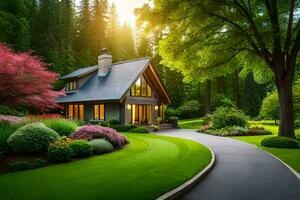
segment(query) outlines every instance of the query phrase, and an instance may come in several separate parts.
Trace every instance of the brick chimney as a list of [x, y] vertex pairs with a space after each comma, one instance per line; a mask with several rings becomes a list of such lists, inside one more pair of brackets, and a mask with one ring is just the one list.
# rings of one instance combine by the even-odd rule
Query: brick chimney
[[104, 49], [101, 49], [100, 54], [98, 57], [98, 77], [104, 77], [108, 75], [111, 70], [112, 60], [112, 55], [110, 54], [106, 48], [102, 48]]

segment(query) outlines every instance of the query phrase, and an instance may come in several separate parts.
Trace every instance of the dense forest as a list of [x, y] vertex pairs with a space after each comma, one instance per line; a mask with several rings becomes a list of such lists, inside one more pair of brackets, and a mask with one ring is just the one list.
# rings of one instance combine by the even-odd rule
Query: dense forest
[[[81, 0], [77, 6], [72, 0], [13, 0], [0, 2], [0, 41], [7, 43], [16, 51], [31, 51], [42, 58], [48, 65], [49, 70], [63, 75], [79, 68], [96, 64], [99, 50], [104, 47], [108, 48], [113, 55], [114, 62], [146, 56], [150, 56], [169, 92], [173, 101], [171, 107], [176, 108], [190, 104], [195, 105], [192, 100], [197, 101], [195, 106], [200, 108], [199, 115], [205, 115], [225, 103], [235, 104], [249, 115], [255, 118], [259, 113], [260, 106], [267, 92], [274, 89], [274, 84], [268, 81], [258, 85], [254, 80], [253, 74], [249, 73], [243, 77], [239, 75], [242, 67], [234, 66], [234, 71], [211, 77], [208, 81], [196, 76], [187, 76], [181, 71], [164, 64], [158, 50], [159, 43], [164, 35], [164, 27], [154, 22], [145, 23], [147, 20], [144, 14], [147, 4], [142, 9], [137, 9], [135, 13], [138, 18], [137, 23], [137, 28], [133, 29], [129, 24], [120, 24], [116, 10], [115, 5], [109, 4], [107, 0]], [[57, 81], [54, 86], [56, 90], [62, 88], [63, 83]], [[174, 110], [170, 109], [172, 116]]]

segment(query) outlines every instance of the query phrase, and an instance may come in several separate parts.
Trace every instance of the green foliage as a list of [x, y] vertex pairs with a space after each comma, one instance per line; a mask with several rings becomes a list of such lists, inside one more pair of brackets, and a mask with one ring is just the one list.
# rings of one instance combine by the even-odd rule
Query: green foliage
[[112, 125], [109, 127], [114, 129], [118, 132], [128, 132], [132, 129], [138, 127], [134, 125]]
[[149, 133], [149, 131], [146, 127], [142, 126], [138, 126], [138, 127], [131, 129], [130, 132], [135, 133]]
[[194, 118], [199, 117], [200, 113], [200, 103], [198, 101], [194, 100], [190, 100], [190, 101], [185, 102], [183, 105], [178, 108], [180, 112], [180, 117], [183, 119]]
[[226, 107], [220, 107], [212, 114], [212, 118], [213, 128], [216, 129], [221, 129], [227, 127], [238, 126], [245, 127], [247, 124], [248, 117], [244, 114], [244, 112], [233, 107], [232, 108]]
[[235, 104], [227, 97], [223, 94], [214, 94], [212, 97], [212, 110], [215, 110], [220, 107], [235, 107]]
[[12, 171], [20, 171], [24, 170], [33, 169], [34, 167], [31, 163], [23, 161], [19, 161], [11, 163], [10, 162], [9, 166]]
[[110, 127], [110, 123], [107, 121], [102, 121], [98, 123], [100, 124], [98, 125], [105, 127]]
[[260, 112], [260, 117], [265, 118], [270, 118], [275, 120], [279, 119], [279, 108], [278, 97], [278, 93], [276, 92], [271, 92], [273, 93], [269, 93], [263, 101], [262, 104]]
[[70, 145], [71, 142], [70, 139], [69, 139], [65, 137], [62, 137], [57, 140], [49, 145], [48, 150], [48, 161], [56, 163], [65, 162], [70, 160], [73, 153], [73, 152], [69, 145]]
[[35, 159], [34, 162], [34, 167], [37, 168], [45, 167], [46, 165], [46, 161], [42, 159]]
[[70, 145], [70, 149], [71, 148], [73, 152], [73, 156], [76, 157], [86, 157], [91, 155], [92, 153], [92, 148], [89, 142], [85, 140], [77, 140], [73, 141]]
[[4, 105], [0, 105], [0, 114], [5, 115], [20, 116], [20, 117], [23, 116], [23, 113], [20, 112], [12, 108], [8, 107]]
[[50, 143], [53, 142], [59, 138], [59, 135], [53, 130], [52, 129], [35, 124], [29, 124], [20, 128], [11, 135], [9, 137], [7, 140], [8, 145], [11, 150], [17, 153], [29, 153], [44, 152], [47, 148]]
[[293, 139], [286, 137], [277, 136], [273, 137], [268, 137], [262, 140], [261, 143], [262, 146], [276, 148], [298, 148], [299, 146], [298, 141], [294, 139]]
[[153, 131], [156, 131], [154, 132], [159, 131], [160, 127], [159, 129], [159, 126], [155, 125], [153, 127]]
[[120, 121], [114, 118], [110, 118], [108, 121], [110, 125], [110, 126], [115, 125], [119, 125], [120, 123]]
[[113, 147], [112, 144], [107, 141], [103, 139], [95, 139], [89, 142], [91, 146], [92, 150], [93, 153], [99, 155], [97, 154], [102, 154], [106, 153], [111, 152], [113, 151]]
[[165, 117], [168, 118], [172, 116], [180, 117], [180, 113], [181, 114], [179, 110], [179, 109], [174, 108], [170, 107], [167, 107], [166, 111], [165, 109]]
[[55, 131], [61, 136], [67, 136], [71, 134], [72, 133], [74, 133], [77, 127], [77, 125], [75, 121], [59, 118], [54, 118], [52, 119], [48, 119], [42, 122], [47, 126], [47, 127]]
[[8, 148], [7, 140], [9, 137], [11, 135], [19, 128], [21, 127], [21, 124], [17, 124], [3, 121], [0, 121], [0, 154], [4, 154]]

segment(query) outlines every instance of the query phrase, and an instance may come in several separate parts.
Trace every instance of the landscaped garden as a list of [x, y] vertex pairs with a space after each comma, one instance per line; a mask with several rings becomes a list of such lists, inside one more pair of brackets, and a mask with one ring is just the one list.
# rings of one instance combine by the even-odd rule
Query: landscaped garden
[[181, 184], [196, 174], [209, 163], [211, 158], [210, 151], [204, 146], [192, 141], [167, 137], [145, 134], [124, 133], [131, 143], [123, 148], [111, 153], [57, 165], [51, 165], [43, 168], [15, 173], [4, 174], [0, 175], [1, 194], [1, 199], [56, 199], [60, 198], [65, 199], [135, 199], [154, 199]]

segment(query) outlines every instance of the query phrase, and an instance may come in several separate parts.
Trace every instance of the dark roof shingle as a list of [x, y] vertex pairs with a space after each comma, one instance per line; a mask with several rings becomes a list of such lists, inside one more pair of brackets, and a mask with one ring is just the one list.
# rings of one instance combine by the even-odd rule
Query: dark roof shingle
[[[125, 93], [136, 79], [144, 70], [150, 62], [150, 58], [141, 58], [143, 59], [132, 60], [113, 64], [111, 68], [111, 72], [107, 76], [102, 78], [98, 77], [97, 70], [94, 69], [95, 71], [91, 77], [76, 93], [68, 94], [69, 95], [59, 97], [56, 102], [60, 103], [74, 102], [91, 101], [119, 100], [120, 100]], [[80, 72], [79, 74], [77, 69], [76, 71], [70, 74], [65, 76], [70, 77], [75, 75], [80, 76]], [[82, 70], [86, 73], [88, 71]], [[93, 67], [89, 67], [90, 69]]]

